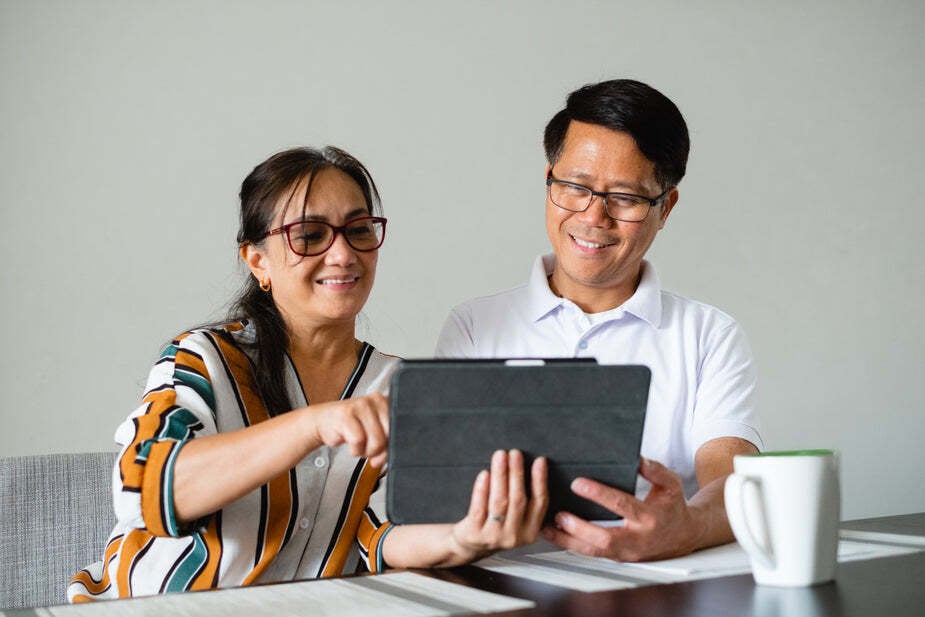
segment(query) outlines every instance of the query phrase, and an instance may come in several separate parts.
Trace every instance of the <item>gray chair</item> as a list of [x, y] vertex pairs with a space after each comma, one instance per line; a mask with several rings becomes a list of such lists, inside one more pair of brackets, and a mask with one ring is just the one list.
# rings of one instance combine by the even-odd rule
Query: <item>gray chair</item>
[[111, 493], [111, 475], [116, 453], [95, 453], [57, 454], [0, 458], [0, 610], [5, 609], [52, 605], [66, 602], [66, 585], [71, 576], [81, 568], [102, 558], [106, 540], [115, 523]]

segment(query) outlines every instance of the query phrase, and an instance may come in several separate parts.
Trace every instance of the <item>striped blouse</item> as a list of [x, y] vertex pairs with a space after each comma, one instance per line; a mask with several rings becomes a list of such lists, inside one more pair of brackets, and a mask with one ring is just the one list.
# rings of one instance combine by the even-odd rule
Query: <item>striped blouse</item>
[[[78, 572], [69, 583], [68, 598], [73, 602], [337, 575], [355, 571], [361, 558], [372, 572], [382, 568], [381, 543], [390, 526], [384, 516], [384, 477], [364, 459], [353, 458], [345, 447], [319, 447], [291, 469], [197, 523], [184, 526], [175, 519], [172, 494], [174, 461], [188, 439], [247, 427], [268, 419], [268, 412], [256, 389], [251, 357], [256, 333], [252, 324], [241, 322], [218, 328], [193, 330], [180, 336], [167, 347], [149, 375], [142, 404], [117, 429], [115, 438], [122, 448], [113, 471], [113, 494], [117, 522], [101, 560]], [[385, 391], [398, 361], [365, 343], [341, 399]], [[307, 404], [295, 368], [287, 361], [285, 381], [290, 399], [298, 408]]]

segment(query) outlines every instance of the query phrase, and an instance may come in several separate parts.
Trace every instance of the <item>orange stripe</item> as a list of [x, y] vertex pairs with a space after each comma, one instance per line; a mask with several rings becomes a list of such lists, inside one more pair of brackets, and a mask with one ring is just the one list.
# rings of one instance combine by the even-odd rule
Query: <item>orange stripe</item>
[[214, 588], [217, 583], [217, 574], [222, 556], [222, 544], [219, 538], [217, 516], [213, 516], [210, 521], [206, 530], [202, 537], [206, 545], [207, 553], [207, 561], [202, 571], [192, 582], [190, 588], [191, 590], [208, 589]]
[[164, 510], [163, 497], [165, 492], [162, 486], [162, 472], [166, 465], [172, 451], [176, 446], [178, 442], [170, 441], [154, 443], [148, 453], [147, 463], [144, 467], [144, 474], [141, 492], [141, 510], [146, 529], [151, 533], [157, 536], [169, 536], [170, 534], [164, 524], [167, 514]]
[[356, 484], [346, 518], [338, 536], [335, 547], [321, 573], [321, 577], [335, 576], [341, 574], [352, 547], [353, 541], [357, 539], [357, 534], [361, 518], [378, 479], [379, 469], [374, 467], [367, 461]]
[[146, 465], [135, 461], [140, 444], [155, 437], [163, 427], [162, 416], [169, 412], [176, 402], [176, 394], [174, 390], [168, 389], [150, 393], [144, 397], [143, 402], [149, 405], [148, 410], [142, 415], [136, 418], [136, 431], [133, 441], [125, 451], [119, 462], [122, 481], [125, 488], [140, 490], [146, 473]]
[[[113, 559], [121, 547], [124, 536], [120, 535], [108, 543], [104, 554], [102, 575], [100, 581], [95, 581], [87, 570], [81, 570], [71, 578], [70, 583], [82, 583], [90, 594], [97, 595], [102, 594], [110, 584], [109, 568], [111, 560]], [[78, 602], [76, 595], [74, 602]]]
[[154, 540], [152, 535], [144, 531], [138, 529], [134, 529], [126, 533], [121, 546], [121, 553], [118, 566], [117, 577], [118, 592], [120, 597], [130, 597], [132, 593], [130, 581], [130, 570], [138, 553]]
[[289, 472], [285, 472], [268, 482], [268, 502], [266, 528], [264, 534], [264, 541], [263, 550], [258, 562], [242, 583], [242, 585], [249, 585], [268, 568], [281, 549], [283, 540], [287, 531], [292, 513], [291, 511], [292, 497], [290, 490]]
[[377, 556], [379, 543], [384, 533], [391, 527], [391, 523], [387, 521], [378, 527], [375, 527], [368, 515], [364, 511], [360, 521], [357, 533], [357, 539], [367, 552], [368, 567], [370, 572], [374, 573], [378, 572]]
[[189, 367], [204, 378], [209, 379], [209, 373], [203, 360], [198, 356], [186, 350], [180, 349], [175, 353], [175, 364], [180, 364]]
[[393, 525], [389, 522], [385, 522], [377, 529], [370, 539], [368, 546], [368, 566], [371, 573], [379, 573], [377, 555], [379, 551], [379, 544], [383, 536]]
[[[258, 562], [241, 584], [248, 585], [261, 575], [278, 555], [292, 516], [292, 497], [290, 483], [290, 472], [286, 471], [271, 479], [266, 485], [268, 492], [268, 504], [263, 549]], [[238, 388], [248, 421], [252, 426], [269, 419], [269, 414], [263, 401], [259, 395], [249, 359], [242, 351], [221, 337], [216, 337], [216, 341], [227, 363], [233, 379]]]
[[365, 548], [370, 547], [373, 536], [377, 530], [365, 512], [364, 512], [360, 519], [356, 536], [360, 544]]
[[242, 351], [222, 337], [217, 337], [213, 339], [217, 344], [232, 374], [232, 378], [238, 389], [243, 403], [248, 420], [252, 425], [268, 419], [269, 415], [263, 401], [259, 395], [251, 364], [248, 358]]

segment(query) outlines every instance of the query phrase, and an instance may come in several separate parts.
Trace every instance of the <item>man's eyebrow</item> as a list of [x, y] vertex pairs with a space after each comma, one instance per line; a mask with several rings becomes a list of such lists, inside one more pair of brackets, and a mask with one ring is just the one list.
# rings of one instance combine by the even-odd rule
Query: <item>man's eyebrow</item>
[[[636, 194], [642, 195], [646, 189], [643, 186], [633, 183], [618, 181], [609, 186], [607, 192], [614, 192]], [[566, 177], [555, 176], [557, 178], [569, 182], [577, 183], [587, 187], [586, 183], [595, 179], [589, 174], [585, 172], [575, 170], [568, 173]], [[612, 190], [616, 188], [621, 190]]]

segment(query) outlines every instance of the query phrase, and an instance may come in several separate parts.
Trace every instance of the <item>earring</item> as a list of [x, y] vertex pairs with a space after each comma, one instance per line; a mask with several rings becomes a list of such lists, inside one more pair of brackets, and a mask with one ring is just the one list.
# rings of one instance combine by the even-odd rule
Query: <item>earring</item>
[[269, 279], [265, 279], [267, 280], [261, 281], [259, 282], [259, 286], [262, 291], [267, 293], [270, 292], [271, 288], [271, 283]]

